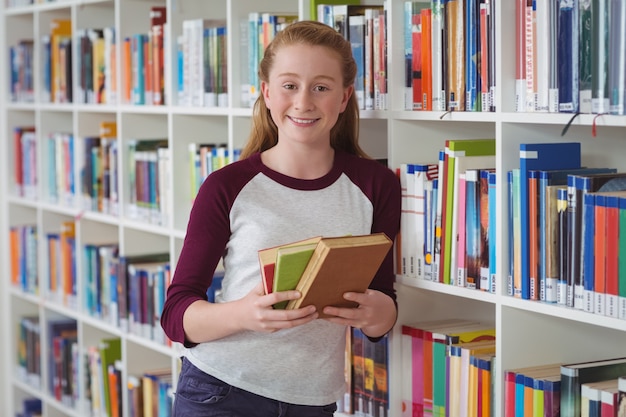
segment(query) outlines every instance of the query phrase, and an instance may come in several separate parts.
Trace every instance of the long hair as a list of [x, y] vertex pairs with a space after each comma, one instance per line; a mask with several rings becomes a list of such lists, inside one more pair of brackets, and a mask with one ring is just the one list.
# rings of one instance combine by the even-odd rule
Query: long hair
[[[279, 32], [268, 46], [260, 63], [258, 72], [260, 81], [268, 82], [270, 72], [273, 66], [276, 53], [283, 47], [296, 44], [325, 47], [335, 52], [341, 60], [341, 71], [343, 75], [343, 88], [348, 87], [354, 84], [357, 71], [356, 64], [353, 57], [350, 43], [334, 29], [327, 25], [316, 21], [300, 21], [291, 24]], [[332, 148], [364, 157], [369, 157], [361, 148], [358, 143], [359, 127], [359, 108], [355, 94], [351, 94], [345, 111], [340, 114], [336, 123], [330, 133], [330, 143]], [[278, 129], [272, 118], [264, 100], [263, 94], [260, 94], [254, 105], [253, 110], [252, 128], [246, 145], [242, 151], [241, 158], [245, 158], [256, 152], [262, 152], [276, 145], [278, 140]]]

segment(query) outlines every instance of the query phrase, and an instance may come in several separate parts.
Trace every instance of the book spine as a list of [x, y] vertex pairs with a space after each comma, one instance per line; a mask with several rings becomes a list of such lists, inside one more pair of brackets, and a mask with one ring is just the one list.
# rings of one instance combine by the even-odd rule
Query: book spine
[[479, 95], [480, 89], [479, 70], [478, 66], [480, 62], [480, 48], [479, 44], [480, 38], [480, 4], [478, 0], [465, 0], [465, 11], [464, 15], [465, 23], [465, 34], [464, 32], [465, 47], [465, 111], [480, 111], [480, 104]]
[[579, 51], [579, 31], [578, 8], [577, 1], [571, 0], [559, 0], [558, 39], [558, 62], [559, 70], [558, 74], [559, 90], [559, 112], [565, 112], [574, 113], [579, 110], [579, 89], [578, 85], [579, 81], [578, 61]]
[[559, 257], [559, 272], [557, 280], [557, 303], [561, 305], [567, 305], [567, 287], [568, 265], [567, 249], [568, 235], [568, 192], [566, 188], [562, 188], [557, 191], [558, 238]]
[[606, 198], [602, 195], [596, 195], [595, 200], [595, 227], [594, 242], [595, 264], [594, 273], [594, 313], [600, 315], [605, 315], [606, 283]]
[[606, 306], [605, 311], [605, 316], [616, 318], [618, 317], [618, 276], [619, 260], [618, 256], [619, 252], [619, 206], [618, 197], [613, 195], [606, 196], [606, 232], [605, 236], [606, 252], [606, 283], [605, 287], [606, 295], [605, 302]]
[[618, 267], [618, 317], [621, 319], [626, 319], [626, 262], [623, 260], [626, 260], [626, 197], [620, 197], [619, 200], [619, 257], [620, 261]]
[[592, 26], [593, 25], [592, 18], [593, 13], [592, 6], [592, 0], [579, 0], [579, 23], [580, 37], [579, 44], [580, 50], [578, 62], [579, 76], [579, 100], [581, 113], [592, 113], [592, 65], [593, 67], [592, 45], [594, 36]]
[[445, 59], [444, 38], [445, 25], [444, 0], [431, 0], [432, 22], [431, 28], [432, 38], [432, 91], [433, 91], [432, 106], [432, 111], [446, 111], [447, 105], [445, 83], [444, 63]]
[[[484, 288], [481, 284], [481, 289], [494, 293], [496, 292], [496, 237], [495, 216], [491, 215], [488, 218], [488, 237], [487, 237], [489, 249], [488, 253], [489, 261], [488, 282]], [[496, 194], [497, 178], [495, 172], [490, 172], [488, 178], [488, 187], [489, 213], [496, 213]]]
[[594, 313], [594, 277], [595, 267], [594, 262], [595, 254], [595, 195], [587, 193], [584, 197], [584, 203], [585, 211], [584, 222], [585, 226], [583, 236], [584, 243], [583, 264], [583, 311]]
[[591, 112], [595, 114], [605, 113], [609, 113], [609, 86], [608, 82], [609, 70], [609, 14], [610, 0], [591, 0], [592, 15], [591, 34], [591, 64], [592, 68], [591, 75]]
[[610, 114], [621, 115], [626, 114], [626, 105], [625, 101], [626, 93], [626, 3], [620, 0], [612, 0], [610, 6], [610, 13], [611, 17], [609, 37], [609, 81], [610, 109]]

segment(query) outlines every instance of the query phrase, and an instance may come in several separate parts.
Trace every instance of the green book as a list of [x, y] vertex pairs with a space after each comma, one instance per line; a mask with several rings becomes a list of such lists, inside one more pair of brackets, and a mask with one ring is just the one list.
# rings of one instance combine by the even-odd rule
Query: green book
[[121, 338], [110, 338], [101, 340], [99, 346], [103, 380], [101, 382], [104, 389], [104, 398], [102, 398], [106, 406], [107, 414], [111, 416], [111, 387], [109, 387], [108, 369], [110, 365], [114, 365], [116, 361], [121, 361]]
[[[295, 289], [317, 245], [317, 242], [313, 243], [287, 247], [282, 247], [278, 249], [276, 257], [275, 270], [273, 284], [273, 292], [291, 290]], [[288, 301], [283, 301], [274, 305], [274, 308], [283, 309], [287, 306]]]
[[453, 265], [451, 263], [452, 243], [456, 241], [456, 237], [452, 236], [453, 225], [454, 195], [454, 183], [455, 163], [458, 158], [468, 156], [478, 156], [495, 155], [496, 150], [495, 139], [491, 138], [489, 139], [470, 139], [448, 140], [445, 147], [444, 174], [442, 181], [445, 187], [442, 191], [443, 195], [442, 232], [442, 239], [441, 248], [442, 254], [439, 268], [440, 274], [440, 281], [447, 284], [454, 283], [454, 280], [451, 281], [451, 273]]

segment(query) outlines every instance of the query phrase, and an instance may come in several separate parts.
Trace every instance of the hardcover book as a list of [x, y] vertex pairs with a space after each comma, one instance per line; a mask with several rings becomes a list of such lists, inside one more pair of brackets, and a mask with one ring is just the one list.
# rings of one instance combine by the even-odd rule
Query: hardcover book
[[[376, 233], [368, 235], [314, 238], [319, 240], [313, 249], [306, 249], [312, 251], [310, 258], [304, 263], [304, 258], [300, 259], [302, 272], [294, 288], [302, 294], [298, 300], [290, 300], [284, 307], [280, 305], [274, 307], [279, 308], [294, 309], [310, 305], [316, 305], [320, 317], [326, 317], [322, 311], [325, 306], [350, 307], [356, 306], [355, 302], [349, 302], [342, 297], [345, 292], [363, 292], [367, 289], [389, 251], [393, 243], [384, 233]], [[291, 289], [281, 284], [279, 260], [280, 256], [280, 248], [276, 248], [277, 254], [273, 287], [273, 291]]]
[[521, 243], [521, 298], [530, 300], [530, 254], [529, 199], [529, 174], [530, 170], [571, 169], [581, 167], [581, 144], [577, 142], [563, 142], [559, 143], [520, 143], [520, 176], [519, 191], [520, 195]]
[[[260, 250], [258, 254], [261, 270], [262, 279], [264, 287], [265, 293], [268, 294], [274, 291], [274, 279], [277, 257], [279, 249], [284, 249], [290, 247], [302, 247], [311, 244], [316, 244], [321, 238], [320, 236], [291, 243], [285, 245], [281, 245]], [[308, 262], [307, 258], [306, 262]]]
[[614, 359], [600, 360], [580, 363], [564, 364], [561, 367], [561, 415], [566, 416], [581, 417], [581, 385], [587, 383], [616, 378], [626, 375], [626, 358], [616, 358]]

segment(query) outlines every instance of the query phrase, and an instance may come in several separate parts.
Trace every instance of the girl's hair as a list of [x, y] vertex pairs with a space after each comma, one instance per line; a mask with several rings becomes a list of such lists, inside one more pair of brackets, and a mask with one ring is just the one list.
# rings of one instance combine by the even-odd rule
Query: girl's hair
[[[354, 85], [357, 69], [353, 56], [350, 43], [332, 27], [316, 21], [300, 21], [291, 24], [279, 32], [265, 50], [263, 58], [260, 63], [258, 72], [260, 81], [268, 82], [276, 53], [283, 47], [300, 44], [305, 45], [325, 47], [334, 52], [339, 57], [343, 76], [343, 87]], [[359, 107], [354, 92], [349, 99], [345, 111], [340, 114], [336, 123], [330, 133], [330, 143], [333, 148], [364, 157], [369, 157], [360, 147], [358, 143], [359, 125]], [[254, 104], [252, 126], [248, 141], [241, 154], [241, 158], [245, 158], [256, 152], [261, 152], [275, 146], [278, 140], [278, 130], [264, 101], [262, 92]]]

